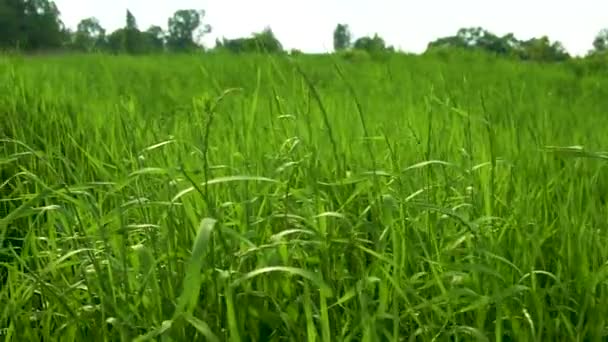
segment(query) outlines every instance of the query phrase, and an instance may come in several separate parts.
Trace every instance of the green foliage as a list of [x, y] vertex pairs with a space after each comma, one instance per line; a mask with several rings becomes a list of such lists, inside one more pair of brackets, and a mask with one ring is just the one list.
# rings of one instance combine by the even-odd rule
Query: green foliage
[[0, 49], [16, 49], [24, 51], [34, 51], [56, 49], [61, 47], [65, 38], [63, 24], [60, 19], [60, 12], [52, 1], [44, 0], [0, 0]]
[[502, 37], [496, 35], [480, 27], [461, 28], [455, 36], [446, 37], [440, 38], [428, 44], [427, 52], [442, 49], [473, 49], [485, 51], [502, 56], [517, 57], [525, 60], [529, 60], [549, 62], [563, 61], [570, 58], [563, 46], [560, 42], [551, 42], [548, 37], [534, 38], [527, 41], [520, 41], [512, 34], [508, 34]]
[[334, 51], [339, 52], [337, 51], [342, 51], [350, 48], [352, 43], [352, 35], [349, 28], [347, 24], [338, 24], [334, 31], [333, 37], [333, 41]]
[[297, 49], [291, 49], [289, 52], [290, 55], [293, 56], [300, 56], [304, 54], [301, 50]]
[[[65, 27], [61, 21], [59, 11], [53, 2], [48, 0], [0, 0], [0, 50], [17, 50], [26, 52], [67, 49], [82, 52], [107, 52], [136, 54], [160, 52], [164, 50], [166, 37], [162, 29], [157, 26], [151, 26], [145, 33], [139, 30], [136, 19], [131, 12], [127, 9], [125, 27], [117, 30], [108, 35], [97, 18], [91, 17], [80, 21], [75, 32]], [[181, 51], [194, 49], [198, 46], [195, 40], [194, 33], [202, 34], [210, 30], [207, 26], [199, 30], [204, 12], [186, 10], [177, 12], [170, 22], [173, 34], [170, 41], [174, 50]]]
[[203, 25], [202, 21], [205, 15], [205, 11], [201, 10], [199, 11], [191, 9], [189, 10], [179, 10], [175, 12], [173, 16], [169, 19], [168, 24], [169, 29], [167, 39], [167, 44], [170, 49], [174, 51], [191, 51], [200, 48], [197, 42], [198, 39], [203, 35], [211, 32], [211, 27], [208, 25]]
[[81, 20], [78, 25], [73, 40], [73, 47], [77, 50], [85, 52], [99, 51], [105, 48], [106, 36], [105, 29], [101, 25], [97, 18], [92, 17]]
[[120, 28], [108, 35], [106, 48], [111, 52], [116, 53], [124, 53], [126, 50], [126, 28]]
[[125, 28], [128, 30], [138, 30], [136, 19], [129, 9], [126, 12], [126, 24]]
[[0, 326], [5, 341], [230, 341], [396, 341], [403, 340], [604, 341], [608, 322], [608, 168], [606, 150], [608, 79], [605, 74], [574, 72], [569, 63], [542, 65], [518, 62], [467, 49], [457, 54], [414, 56], [395, 54], [381, 63], [371, 59], [349, 64], [334, 56], [300, 56], [294, 59], [281, 56], [213, 54], [142, 57], [103, 56], [21, 57], [0, 59], [0, 101], [4, 116], [0, 123], [0, 194], [0, 270]]
[[161, 27], [155, 26], [151, 26], [147, 31], [141, 32], [137, 27], [135, 19], [130, 12], [127, 12], [127, 23], [125, 27], [117, 30], [108, 36], [107, 41], [107, 49], [114, 53], [126, 53], [133, 54], [154, 53], [163, 52], [165, 45], [165, 35]]
[[347, 50], [338, 52], [337, 55], [346, 60], [352, 62], [361, 62], [368, 61], [372, 59], [370, 53], [365, 50], [355, 49], [350, 49], [352, 50]]
[[164, 47], [164, 34], [162, 29], [157, 26], [150, 27], [147, 31], [143, 32], [138, 29], [137, 23], [135, 18], [131, 12], [127, 9], [126, 22], [126, 26], [122, 29], [115, 31], [110, 38], [110, 43], [111, 49], [115, 52], [125, 52], [129, 54], [138, 54], [156, 52], [162, 51]]
[[353, 45], [354, 49], [361, 50], [365, 51], [371, 54], [376, 54], [386, 52], [392, 52], [395, 50], [391, 47], [387, 47], [385, 42], [383, 38], [376, 34], [372, 37], [362, 37], [356, 40]]
[[145, 51], [145, 42], [143, 34], [139, 30], [135, 18], [131, 12], [127, 9], [126, 18], [126, 25], [123, 32], [124, 36], [124, 48], [127, 53], [134, 54], [141, 53]]
[[[86, 18], [79, 23], [75, 33], [64, 26], [60, 19], [60, 13], [52, 0], [0, 0], [0, 50], [12, 50], [26, 52], [63, 49], [84, 52], [103, 52], [137, 54], [156, 53], [164, 51], [181, 52], [193, 52], [205, 49], [200, 43], [202, 37], [211, 31], [211, 27], [203, 22], [206, 12], [202, 10], [186, 9], [176, 11], [168, 20], [168, 32], [164, 32], [159, 26], [153, 25], [146, 31], [140, 31], [135, 16], [127, 9], [125, 26], [107, 35], [97, 18]], [[429, 43], [426, 53], [435, 53], [440, 50], [478, 50], [497, 55], [531, 61], [548, 62], [562, 62], [572, 58], [559, 41], [552, 42], [548, 37], [533, 38], [526, 41], [518, 40], [512, 33], [500, 37], [480, 27], [461, 28], [454, 36], [443, 37]], [[349, 25], [338, 23], [333, 33], [333, 43], [335, 52], [341, 52], [353, 48], [366, 51], [375, 59], [382, 58], [395, 51], [393, 47], [387, 46], [384, 40], [376, 34], [372, 37], [361, 37], [353, 43]], [[251, 37], [232, 39], [224, 39], [216, 42], [216, 49], [237, 53], [248, 52], [282, 53], [284, 48], [269, 27]], [[608, 28], [599, 32], [594, 41], [589, 56], [603, 53], [608, 50]]]
[[597, 35], [594, 40], [593, 43], [593, 50], [590, 52], [593, 54], [602, 54], [607, 52], [608, 50], [608, 29], [602, 29]]
[[557, 62], [568, 60], [570, 57], [563, 46], [560, 42], [551, 42], [547, 36], [544, 36], [540, 38], [534, 38], [521, 43], [521, 47], [519, 51], [519, 55], [522, 59], [527, 60]]
[[165, 33], [161, 27], [154, 25], [150, 27], [143, 33], [144, 37], [145, 43], [149, 51], [156, 52], [160, 52], [164, 50], [165, 40]]
[[567, 65], [572, 69], [574, 73], [580, 77], [593, 75], [598, 76], [605, 75], [603, 76], [608, 77], [608, 53], [592, 53], [587, 56], [583, 58], [575, 58], [571, 59]]
[[258, 50], [265, 53], [279, 53], [283, 52], [283, 47], [279, 40], [276, 37], [274, 33], [270, 27], [266, 27], [263, 31], [258, 33], [254, 33], [252, 38], [256, 45]]
[[473, 49], [477, 48], [500, 54], [507, 54], [511, 53], [511, 50], [516, 47], [517, 42], [513, 35], [509, 34], [503, 37], [499, 37], [488, 31], [480, 27], [473, 27], [469, 28], [463, 28], [459, 30], [455, 36], [452, 36], [440, 38], [428, 44], [428, 49], [455, 48], [469, 48]]
[[229, 39], [223, 38], [222, 41], [216, 40], [216, 50], [225, 50], [234, 53], [252, 53], [254, 52], [275, 54], [284, 52], [282, 45], [276, 37], [270, 27], [266, 27], [262, 32], [252, 34], [252, 37], [244, 38]]

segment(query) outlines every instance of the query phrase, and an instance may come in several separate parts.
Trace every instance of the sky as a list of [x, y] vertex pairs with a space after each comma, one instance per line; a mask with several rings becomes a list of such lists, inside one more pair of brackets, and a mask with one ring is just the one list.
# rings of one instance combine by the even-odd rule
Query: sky
[[154, 24], [166, 28], [168, 19], [177, 9], [203, 9], [207, 12], [204, 21], [212, 26], [213, 31], [202, 40], [206, 46], [213, 47], [215, 39], [219, 37], [234, 38], [248, 36], [269, 26], [286, 49], [296, 48], [306, 52], [322, 52], [331, 51], [333, 46], [333, 31], [337, 23], [348, 24], [355, 38], [378, 33], [387, 43], [403, 51], [417, 53], [423, 52], [429, 42], [440, 37], [454, 35], [459, 28], [480, 26], [496, 34], [501, 35], [512, 32], [519, 40], [547, 35], [553, 40], [560, 40], [569, 52], [576, 55], [585, 54], [592, 46], [593, 39], [602, 28], [608, 28], [608, 0], [391, 0], [181, 0], [54, 0], [62, 15], [62, 20], [69, 27], [74, 28], [82, 18], [96, 17], [108, 32], [124, 26], [126, 9], [130, 10], [136, 18], [139, 27], [143, 30]]

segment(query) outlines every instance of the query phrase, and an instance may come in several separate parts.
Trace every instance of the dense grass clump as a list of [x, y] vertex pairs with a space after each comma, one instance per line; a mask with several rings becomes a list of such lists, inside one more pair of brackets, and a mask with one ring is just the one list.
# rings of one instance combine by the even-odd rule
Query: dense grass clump
[[478, 56], [387, 56], [379, 59], [343, 60], [325, 56], [272, 57], [207, 55], [142, 57], [76, 56], [25, 58], [12, 57], [0, 61], [0, 193], [0, 338], [16, 341], [146, 340], [173, 341], [315, 341], [494, 340], [513, 341], [600, 340], [608, 337], [608, 156], [600, 151], [607, 146], [608, 78], [581, 74], [563, 65], [542, 66]]

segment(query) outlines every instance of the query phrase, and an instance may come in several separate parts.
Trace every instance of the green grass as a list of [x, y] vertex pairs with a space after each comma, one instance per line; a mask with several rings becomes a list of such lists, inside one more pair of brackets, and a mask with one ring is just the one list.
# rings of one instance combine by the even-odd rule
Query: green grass
[[580, 75], [567, 65], [541, 65], [512, 62], [479, 55], [441, 56], [393, 56], [345, 61], [326, 56], [300, 56], [294, 61], [282, 57], [209, 55], [205, 56], [110, 57], [102, 56], [11, 57], [0, 60], [0, 192], [0, 338], [9, 341], [153, 340], [164, 341], [477, 341], [596, 341], [608, 337], [608, 156], [601, 151], [608, 148], [608, 79], [603, 75]]

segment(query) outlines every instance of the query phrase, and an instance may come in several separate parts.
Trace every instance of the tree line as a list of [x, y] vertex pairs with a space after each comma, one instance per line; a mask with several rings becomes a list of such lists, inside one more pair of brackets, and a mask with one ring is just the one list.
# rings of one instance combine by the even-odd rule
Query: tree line
[[105, 30], [97, 18], [93, 17], [84, 19], [79, 22], [75, 31], [71, 30], [64, 25], [60, 18], [60, 13], [53, 1], [46, 0], [0, 0], [0, 48], [6, 50], [15, 50], [27, 52], [42, 51], [65, 50], [88, 52], [98, 51], [103, 52], [130, 53], [147, 53], [167, 50], [178, 51], [193, 50], [198, 48], [197, 37], [210, 31], [210, 27], [201, 23], [206, 12], [194, 10], [178, 10], [168, 20], [168, 28], [166, 32], [159, 26], [154, 25], [143, 31], [139, 29], [135, 16], [127, 9], [125, 19], [125, 26], [110, 33]]
[[[60, 12], [52, 0], [0, 0], [0, 49], [29, 52], [58, 50], [63, 51], [98, 52], [141, 54], [163, 52], [188, 52], [205, 50], [199, 39], [211, 32], [211, 26], [204, 23], [205, 10], [185, 9], [176, 11], [167, 21], [167, 31], [155, 24], [141, 31], [133, 13], [126, 11], [124, 26], [108, 34], [96, 17], [86, 18], [80, 21], [74, 31], [66, 27], [60, 17]], [[546, 36], [519, 41], [513, 34], [498, 36], [480, 27], [461, 28], [454, 36], [443, 37], [429, 43], [426, 52], [433, 52], [457, 49], [476, 50], [486, 51], [494, 54], [513, 57], [525, 60], [550, 61], [562, 61], [572, 58], [559, 41], [552, 41]], [[233, 39], [217, 39], [213, 50], [226, 51], [237, 53], [259, 51], [257, 52], [278, 53], [285, 52], [283, 46], [269, 27], [248, 37]], [[354, 39], [348, 24], [338, 24], [333, 33], [334, 51], [340, 52], [361, 50], [373, 54], [395, 52], [394, 48], [388, 45], [378, 34]], [[588, 55], [594, 56], [606, 53], [608, 49], [608, 28], [599, 32]]]
[[[570, 59], [570, 55], [560, 41], [552, 41], [546, 36], [524, 40], [519, 40], [511, 33], [501, 36], [495, 34], [480, 27], [471, 27], [469, 28], [461, 28], [455, 35], [436, 39], [428, 44], [426, 51], [428, 53], [457, 49], [483, 51], [502, 56], [514, 57], [524, 60], [547, 61], [564, 61]], [[359, 49], [371, 52], [390, 52], [394, 51], [393, 47], [387, 46], [382, 38], [377, 35], [373, 37], [363, 37], [353, 41], [348, 24], [338, 24], [334, 32], [334, 51], [345, 51], [351, 49]], [[608, 55], [608, 28], [600, 31], [594, 40], [592, 49], [588, 52], [587, 56], [592, 57], [600, 55]]]
[[[108, 33], [97, 18], [93, 17], [82, 19], [74, 31], [65, 26], [60, 17], [60, 12], [54, 2], [49, 0], [0, 0], [0, 50], [15, 50], [25, 52], [48, 51], [68, 51], [140, 54], [162, 52], [190, 52], [205, 49], [199, 42], [203, 35], [211, 32], [211, 26], [204, 23], [205, 11], [192, 9], [177, 10], [167, 21], [167, 31], [155, 24], [144, 30], [139, 29], [135, 15], [130, 11], [126, 10], [124, 27]], [[217, 40], [215, 48], [238, 52], [261, 50], [268, 52], [282, 52], [283, 47], [269, 27], [261, 32], [246, 38]]]

